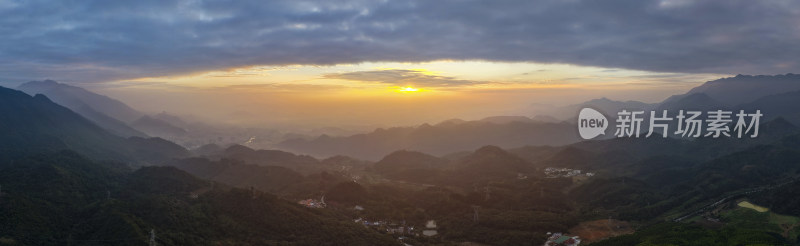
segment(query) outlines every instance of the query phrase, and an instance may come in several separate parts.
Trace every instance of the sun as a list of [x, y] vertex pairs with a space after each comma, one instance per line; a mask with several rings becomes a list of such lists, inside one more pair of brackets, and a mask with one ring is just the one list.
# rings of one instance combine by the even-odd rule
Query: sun
[[403, 92], [418, 92], [419, 90], [419, 89], [411, 87], [403, 87], [398, 91]]
[[395, 87], [390, 87], [392, 91], [399, 93], [408, 94], [415, 94], [423, 92], [425, 92], [428, 90], [420, 88], [411, 86], [405, 86], [401, 87], [397, 86]]

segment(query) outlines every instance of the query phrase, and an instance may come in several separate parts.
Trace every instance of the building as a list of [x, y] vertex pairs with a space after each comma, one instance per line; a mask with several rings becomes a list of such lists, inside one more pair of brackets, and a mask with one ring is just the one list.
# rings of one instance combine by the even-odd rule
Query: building
[[438, 231], [435, 229], [437, 228], [436, 221], [434, 220], [428, 220], [425, 226], [425, 230], [423, 230], [422, 235], [427, 236], [433, 236], [438, 235]]
[[577, 246], [580, 244], [581, 240], [578, 236], [570, 236], [565, 234], [559, 233], [547, 233], [550, 235], [544, 245], [545, 246]]
[[327, 205], [323, 202], [325, 201], [320, 201], [313, 199], [308, 199], [304, 200], [298, 201], [298, 204], [302, 205], [306, 207], [313, 208], [325, 208], [326, 206]]

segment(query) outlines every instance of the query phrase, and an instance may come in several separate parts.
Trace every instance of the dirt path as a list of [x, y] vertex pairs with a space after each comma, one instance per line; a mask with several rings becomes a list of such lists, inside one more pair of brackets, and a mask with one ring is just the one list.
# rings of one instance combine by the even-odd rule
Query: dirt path
[[789, 237], [789, 232], [793, 230], [798, 224], [799, 223], [794, 223], [796, 224], [781, 224], [780, 226], [783, 231], [782, 235], [783, 237], [788, 239]]
[[603, 219], [603, 220], [588, 221], [582, 222], [569, 230], [569, 234], [578, 236], [581, 238], [582, 242], [589, 243], [595, 242], [606, 238], [628, 234], [634, 233], [635, 231], [629, 223], [624, 221]]

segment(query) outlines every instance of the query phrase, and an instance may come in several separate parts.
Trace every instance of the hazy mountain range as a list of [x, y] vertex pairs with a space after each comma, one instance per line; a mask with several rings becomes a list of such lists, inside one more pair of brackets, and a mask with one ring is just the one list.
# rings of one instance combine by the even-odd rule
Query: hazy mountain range
[[[74, 150], [93, 158], [126, 161], [151, 161], [151, 157], [187, 156], [188, 152], [178, 145], [155, 138], [148, 138], [135, 137], [125, 138], [108, 132], [94, 123], [69, 109], [54, 102], [44, 95], [39, 94], [32, 96], [16, 90], [0, 87], [0, 133], [3, 137], [0, 141], [0, 148], [4, 149], [3, 153], [36, 153], [66, 149]], [[152, 148], [153, 144], [161, 144], [161, 148]]]
[[702, 93], [726, 105], [737, 105], [749, 103], [761, 98], [767, 96], [796, 91], [800, 91], [800, 74], [793, 74], [789, 73], [784, 75], [738, 75], [734, 77], [723, 78], [707, 82], [699, 86], [692, 89], [685, 94], [672, 96], [663, 102], [669, 102], [694, 94]]
[[[376, 160], [398, 149], [414, 150], [441, 156], [450, 153], [474, 149], [489, 144], [505, 148], [511, 148], [529, 145], [561, 145], [579, 141], [573, 123], [578, 111], [584, 107], [591, 107], [607, 114], [610, 119], [616, 118], [613, 114], [622, 110], [669, 110], [674, 113], [678, 110], [691, 110], [742, 109], [750, 111], [758, 109], [765, 113], [765, 121], [781, 117], [796, 125], [800, 125], [800, 114], [782, 106], [797, 102], [796, 91], [800, 91], [800, 75], [788, 74], [771, 76], [760, 75], [756, 76], [741, 75], [706, 82], [684, 94], [673, 96], [659, 103], [651, 104], [635, 101], [617, 101], [606, 98], [596, 99], [552, 110], [552, 115], [540, 114], [532, 118], [525, 116], [494, 116], [474, 121], [455, 119], [444, 121], [435, 125], [425, 124], [413, 127], [394, 127], [386, 129], [377, 129], [372, 132], [347, 136], [335, 136], [321, 135], [317, 137], [304, 136], [278, 143], [274, 148], [321, 157], [343, 154], [363, 159]], [[193, 127], [177, 117], [166, 113], [147, 116], [116, 100], [75, 87], [48, 80], [25, 83], [19, 88], [29, 93], [43, 93], [49, 97], [58, 98], [57, 103], [63, 104], [111, 132], [121, 136], [160, 136], [172, 139], [183, 139], [187, 142], [197, 142], [188, 138], [186, 127]]]
[[[441, 226], [441, 240], [508, 245], [542, 241], [547, 231], [568, 231], [582, 221], [613, 218], [640, 223], [643, 229], [625, 239], [634, 241], [646, 236], [648, 226], [688, 214], [724, 198], [746, 196], [790, 216], [800, 216], [798, 205], [781, 197], [797, 184], [800, 131], [793, 121], [797, 119], [798, 93], [787, 86], [783, 92], [731, 104], [713, 96], [723, 85], [673, 99], [657, 105], [629, 104], [673, 110], [681, 107], [762, 109], [767, 115], [761, 123], [758, 139], [619, 138], [578, 142], [573, 124], [538, 120], [522, 116], [491, 117], [476, 121], [450, 120], [435, 125], [389, 128], [347, 137], [321, 136], [312, 140], [292, 140], [281, 144], [305, 151], [259, 150], [240, 145], [207, 145], [191, 151], [162, 138], [121, 137], [41, 94], [32, 96], [16, 90], [0, 87], [0, 164], [0, 215], [4, 240], [34, 245], [55, 245], [92, 240], [120, 240], [119, 245], [139, 245], [147, 239], [148, 228], [157, 230], [162, 244], [277, 244], [283, 242], [314, 244], [389, 245], [397, 242], [392, 237], [351, 222], [353, 218], [384, 218], [418, 225], [433, 217]], [[740, 239], [743, 235], [774, 244], [797, 241], [787, 236], [728, 223], [709, 241]], [[545, 177], [543, 170], [548, 167], [569, 168], [595, 173], [595, 177]], [[326, 195], [332, 209], [314, 210], [286, 202]], [[681, 239], [699, 229], [692, 227], [674, 231], [669, 237]], [[625, 105], [602, 98], [593, 102], [611, 109]], [[302, 154], [310, 150], [334, 157], [322, 160]], [[171, 124], [181, 124], [175, 119], [163, 114], [152, 118]], [[791, 75], [754, 77], [782, 80]], [[346, 156], [366, 157], [377, 162], [360, 161]], [[496, 239], [474, 235], [494, 235]]]
[[[193, 162], [188, 166], [180, 165], [192, 159], [171, 163], [170, 160], [183, 160], [192, 154], [181, 146], [159, 138], [123, 137], [110, 133], [93, 122], [39, 94], [31, 96], [20, 91], [0, 87], [0, 165], [0, 209], [2, 244], [43, 245], [93, 244], [140, 245], [146, 243], [151, 229], [157, 232], [159, 244], [172, 245], [228, 244], [267, 245], [285, 242], [308, 245], [318, 245], [323, 243], [365, 245], [375, 244], [394, 245], [393, 239], [331, 214], [309, 210], [261, 191], [232, 188], [228, 185], [263, 188], [291, 184], [307, 179], [290, 169], [244, 165], [240, 168], [228, 168], [226, 173], [216, 167], [204, 168], [201, 163]], [[169, 164], [184, 168], [199, 176], [226, 183], [216, 185], [172, 167], [140, 167]]]
[[[764, 121], [781, 117], [796, 125], [800, 125], [800, 113], [785, 105], [797, 105], [800, 101], [798, 95], [800, 88], [800, 75], [788, 74], [772, 76], [746, 76], [742, 75], [707, 82], [685, 94], [673, 96], [660, 103], [651, 104], [634, 101], [616, 101], [605, 98], [596, 99], [554, 110], [555, 116], [542, 115], [532, 118], [524, 116], [503, 116], [489, 117], [478, 121], [450, 120], [434, 125], [425, 124], [415, 127], [400, 127], [385, 129], [379, 129], [373, 132], [345, 137], [331, 137], [323, 135], [315, 139], [296, 139], [282, 142], [276, 147], [294, 152], [309, 154], [321, 157], [339, 154], [344, 154], [364, 159], [375, 160], [398, 149], [415, 150], [439, 156], [460, 151], [474, 149], [488, 144], [508, 148], [520, 147], [527, 145], [561, 145], [579, 141], [574, 125], [578, 111], [584, 107], [591, 107], [606, 113], [609, 119], [616, 119], [616, 113], [624, 109], [631, 111], [667, 110], [674, 115], [680, 110], [699, 110], [703, 111], [743, 109], [751, 113], [758, 109], [765, 113]], [[648, 124], [643, 124], [645, 130]]]
[[104, 114], [121, 121], [126, 122], [132, 121], [144, 115], [144, 114], [117, 100], [106, 96], [94, 93], [79, 87], [61, 83], [51, 80], [45, 80], [43, 81], [33, 81], [25, 83], [19, 86], [18, 89], [33, 95], [38, 94], [42, 94], [46, 95], [54, 101], [65, 106], [70, 108], [84, 106], [89, 106], [96, 111]]
[[167, 137], [183, 136], [187, 134], [187, 130], [172, 124], [167, 121], [157, 118], [145, 115], [140, 118], [134, 121], [130, 122], [131, 126], [144, 132], [150, 135], [157, 136], [169, 136]]
[[43, 81], [33, 81], [25, 83], [19, 86], [18, 89], [31, 95], [42, 94], [48, 96], [51, 100], [76, 112], [100, 126], [118, 135], [125, 137], [133, 136], [146, 137], [147, 135], [127, 125], [127, 123], [144, 115], [144, 114], [115, 99], [111, 98], [91, 92], [82, 88], [56, 82], [52, 80], [47, 80]]
[[544, 112], [538, 112], [536, 117], [550, 117], [571, 122], [574, 122], [577, 118], [578, 112], [583, 108], [589, 107], [600, 111], [609, 114], [621, 111], [622, 109], [633, 110], [651, 110], [659, 104], [652, 104], [636, 101], [616, 101], [603, 97], [601, 98], [591, 100], [584, 102], [563, 107], [557, 107], [548, 109], [544, 109]]
[[436, 155], [443, 155], [454, 152], [473, 149], [489, 144], [506, 148], [528, 145], [543, 145], [547, 144], [558, 145], [570, 143], [577, 141], [578, 137], [573, 125], [566, 123], [553, 123], [530, 121], [503, 121], [499, 124], [485, 121], [472, 121], [460, 122], [448, 121], [434, 125], [425, 124], [415, 127], [397, 127], [385, 129], [378, 129], [372, 132], [345, 137], [332, 137], [324, 135], [312, 140], [297, 139], [284, 141], [276, 147], [293, 152], [309, 154], [314, 156], [323, 157], [341, 154], [369, 160], [374, 160], [399, 149], [414, 150]]

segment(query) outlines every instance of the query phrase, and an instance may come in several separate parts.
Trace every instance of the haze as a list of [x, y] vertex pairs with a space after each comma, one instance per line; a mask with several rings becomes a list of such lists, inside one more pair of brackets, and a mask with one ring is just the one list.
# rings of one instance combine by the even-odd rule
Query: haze
[[568, 105], [595, 98], [599, 95], [619, 99], [653, 102], [660, 101], [670, 95], [681, 93], [698, 84], [722, 76], [715, 74], [698, 74], [658, 73], [565, 65], [548, 65], [529, 63], [505, 63], [478, 61], [438, 61], [426, 63], [385, 63], [353, 64], [320, 67], [314, 66], [255, 67], [206, 72], [184, 76], [149, 78], [102, 84], [89, 83], [81, 85], [93, 90], [122, 100], [140, 109], [151, 112], [177, 112], [196, 116], [208, 120], [252, 126], [301, 125], [312, 127], [330, 126], [403, 125], [434, 123], [453, 118], [475, 119], [496, 115], [517, 115], [534, 116], [541, 107]]

